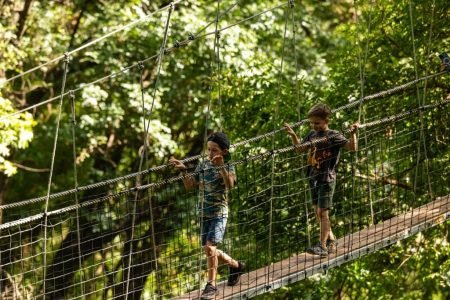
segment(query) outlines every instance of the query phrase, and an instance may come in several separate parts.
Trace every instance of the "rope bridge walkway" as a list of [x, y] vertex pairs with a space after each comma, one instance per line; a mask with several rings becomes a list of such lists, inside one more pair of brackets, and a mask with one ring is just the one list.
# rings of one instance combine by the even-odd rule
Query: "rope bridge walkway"
[[[390, 102], [390, 97], [410, 97], [398, 93], [415, 86], [420, 98], [426, 99], [427, 81], [448, 74], [448, 70], [425, 76], [372, 95], [368, 95], [333, 110], [334, 114], [345, 112], [345, 120], [360, 119], [362, 110], [368, 111], [360, 128], [359, 148], [357, 152], [343, 152], [338, 170], [332, 220], [333, 233], [339, 238], [336, 251], [323, 259], [303, 252], [316, 242], [320, 234], [310, 199], [309, 179], [304, 175], [307, 168], [305, 155], [297, 153], [298, 146], [292, 146], [283, 127], [232, 145], [232, 160], [225, 165], [236, 167], [237, 185], [230, 191], [228, 224], [224, 241], [219, 248], [246, 264], [246, 272], [237, 286], [227, 287], [223, 282], [229, 271], [219, 267], [219, 298], [247, 298], [267, 292], [360, 257], [449, 219], [450, 209], [450, 170], [448, 166], [448, 149], [450, 134], [449, 119], [448, 99], [406, 108], [398, 107]], [[4, 298], [67, 299], [145, 299], [164, 298], [191, 299], [200, 297], [200, 287], [204, 286], [206, 268], [199, 237], [201, 221], [197, 213], [203, 202], [196, 191], [185, 190], [182, 180], [185, 176], [202, 175], [194, 169], [205, 156], [199, 155], [182, 160], [190, 168], [187, 175], [178, 175], [168, 164], [152, 167], [146, 165], [141, 154], [138, 172], [84, 186], [78, 186], [77, 179], [75, 132], [75, 93], [86, 87], [125, 73], [137, 67], [140, 71], [145, 135], [143, 153], [147, 151], [146, 144], [153, 105], [149, 111], [144, 106], [142, 76], [145, 61], [156, 60], [156, 71], [153, 100], [157, 89], [164, 55], [208, 36], [214, 36], [214, 52], [218, 54], [219, 33], [262, 14], [286, 7], [286, 24], [294, 6], [290, 1], [222, 28], [218, 27], [218, 19], [237, 5], [220, 12], [219, 0], [216, 19], [186, 40], [167, 48], [168, 27], [175, 2], [163, 9], [169, 11], [160, 50], [157, 54], [115, 73], [65, 92], [65, 82], [68, 71], [69, 53], [47, 63], [64, 59], [64, 76], [60, 95], [3, 117], [2, 120], [60, 99], [59, 109], [47, 195], [0, 205], [6, 222], [0, 225], [0, 285]], [[73, 189], [52, 193], [51, 186], [63, 97], [68, 95], [71, 99], [75, 182]], [[305, 135], [307, 119], [291, 125]], [[37, 67], [11, 78], [8, 82], [34, 71]], [[332, 126], [346, 128], [343, 120], [337, 120]], [[208, 33], [201, 33], [213, 23], [217, 29]], [[352, 131], [345, 128], [342, 133], [346, 135]], [[386, 116], [386, 106], [393, 114]], [[421, 95], [418, 87], [425, 87]], [[310, 142], [299, 146], [311, 146]], [[71, 54], [88, 46], [74, 50]]]
[[[269, 292], [273, 290], [306, 278], [317, 273], [324, 273], [329, 269], [371, 253], [417, 233], [432, 226], [440, 224], [450, 219], [450, 194], [411, 211], [368, 227], [358, 232], [345, 236], [337, 240], [338, 248], [325, 259], [308, 253], [300, 253], [268, 266], [257, 269], [242, 275], [238, 285], [231, 287], [223, 283], [218, 286], [219, 293], [215, 299], [245, 299]], [[201, 289], [175, 298], [176, 299], [200, 299]]]

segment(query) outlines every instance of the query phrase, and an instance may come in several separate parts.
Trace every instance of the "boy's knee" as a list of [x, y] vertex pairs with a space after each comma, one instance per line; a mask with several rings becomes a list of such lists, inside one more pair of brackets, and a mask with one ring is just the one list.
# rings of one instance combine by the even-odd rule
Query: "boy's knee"
[[328, 209], [319, 208], [319, 212], [318, 213], [321, 219], [327, 219], [329, 218]]
[[216, 246], [212, 245], [205, 245], [204, 247], [204, 251], [208, 258], [209, 257], [215, 256], [217, 255]]

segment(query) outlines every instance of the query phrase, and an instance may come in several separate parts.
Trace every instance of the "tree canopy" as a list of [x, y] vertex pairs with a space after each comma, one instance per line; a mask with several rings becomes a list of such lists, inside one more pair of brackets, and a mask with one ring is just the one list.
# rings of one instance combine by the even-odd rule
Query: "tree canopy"
[[[359, 1], [340, 0], [328, 1], [292, 1], [294, 8], [290, 8], [287, 1], [266, 0], [248, 1], [180, 1], [171, 13], [168, 25], [166, 48], [171, 48], [159, 62], [158, 54], [163, 44], [170, 1], [46, 1], [0, 1], [0, 206], [46, 194], [58, 113], [59, 96], [65, 78], [65, 91], [74, 90], [74, 107], [76, 111], [76, 148], [77, 182], [81, 186], [136, 172], [143, 149], [145, 128], [143, 108], [148, 118], [148, 167], [166, 163], [171, 156], [184, 157], [199, 154], [203, 148], [205, 130], [224, 130], [235, 143], [282, 127], [283, 122], [292, 123], [305, 118], [307, 110], [316, 102], [324, 102], [335, 108], [365, 96], [441, 70], [438, 54], [450, 50], [450, 23], [448, 2], [443, 0]], [[266, 298], [342, 299], [365, 298], [387, 299], [450, 298], [449, 222], [350, 264], [261, 297]], [[412, 87], [381, 105], [363, 112], [363, 118], [371, 119], [382, 114], [390, 115], [407, 108], [446, 98], [450, 81], [447, 75], [426, 82], [426, 90]], [[64, 96], [51, 192], [73, 189], [75, 177], [73, 169], [70, 96]], [[53, 60], [148, 14], [145, 20], [70, 55], [66, 77], [63, 60]], [[358, 119], [357, 110], [335, 114], [332, 125], [342, 129]], [[444, 137], [439, 156], [429, 155], [443, 165], [450, 160], [448, 137]], [[0, 211], [0, 224], [13, 221], [25, 213], [18, 208], [7, 213]], [[9, 78], [43, 64], [41, 68], [8, 82]], [[44, 203], [35, 203], [32, 210], [43, 211]], [[216, 40], [216, 27], [225, 29]], [[59, 208], [61, 203], [51, 202], [50, 208]], [[141, 220], [140, 226], [148, 226], [148, 220]], [[34, 105], [33, 109], [13, 114]], [[56, 99], [42, 105], [47, 99]]]

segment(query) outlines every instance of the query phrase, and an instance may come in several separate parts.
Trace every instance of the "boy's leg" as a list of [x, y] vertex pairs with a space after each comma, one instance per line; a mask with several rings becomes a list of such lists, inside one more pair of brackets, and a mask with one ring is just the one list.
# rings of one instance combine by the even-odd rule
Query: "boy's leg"
[[220, 261], [228, 265], [229, 267], [229, 273], [227, 285], [229, 286], [233, 286], [237, 284], [239, 282], [240, 276], [244, 273], [245, 269], [245, 264], [234, 259], [233, 259], [227, 254], [221, 250], [217, 249], [217, 255]]
[[[328, 183], [328, 190], [326, 193], [327, 197], [329, 200], [329, 204], [328, 208], [331, 209], [332, 205], [332, 201], [334, 194], [336, 182], [334, 181]], [[332, 241], [334, 241], [336, 238], [332, 231], [331, 224], [331, 220], [329, 214], [328, 215], [329, 233], [328, 239]]]
[[337, 244], [336, 243], [336, 238], [332, 231], [331, 224], [330, 214], [329, 212], [332, 207], [332, 199], [334, 194], [335, 186], [335, 182], [333, 181], [331, 182], [323, 183], [319, 190], [319, 205], [317, 205], [323, 209], [320, 213], [321, 217], [321, 228], [323, 228], [321, 238], [321, 244], [323, 248], [325, 243], [326, 249], [330, 252], [335, 252]]
[[[245, 264], [236, 260], [232, 259], [229, 255], [222, 251], [216, 248], [214, 255], [222, 262], [228, 265], [230, 270], [227, 284], [230, 286], [236, 285], [239, 281], [240, 276], [242, 275], [245, 269]], [[227, 221], [227, 217], [218, 217], [213, 219], [212, 230], [213, 234], [211, 235], [210, 240], [214, 242], [214, 246], [215, 245], [222, 242], [226, 226]], [[213, 268], [215, 268], [215, 273], [212, 275], [217, 276], [217, 270], [218, 260], [216, 263], [217, 265], [213, 265]]]
[[321, 230], [320, 238], [320, 242], [321, 246], [325, 249], [327, 248], [327, 239], [329, 238], [331, 231], [331, 226], [329, 218], [328, 208], [318, 208], [318, 213], [320, 217], [320, 232]]
[[208, 259], [208, 281], [215, 281], [216, 275], [217, 277], [218, 260], [228, 265], [233, 268], [239, 268], [239, 262], [233, 259], [227, 254], [221, 250], [217, 249], [217, 244], [222, 242], [223, 240], [225, 230], [227, 221], [227, 217], [217, 217], [208, 221], [208, 228], [204, 228], [205, 240], [203, 243], [206, 243], [205, 248], [205, 253]]
[[320, 225], [321, 223], [321, 218], [320, 216], [318, 204], [319, 198], [318, 182], [313, 180], [310, 180], [309, 183], [312, 200], [312, 203], [315, 216], [318, 224]]
[[324, 257], [328, 256], [328, 251], [326, 245], [326, 241], [329, 234], [329, 223], [327, 224], [325, 219], [328, 214], [328, 209], [320, 208], [321, 207], [316, 207], [315, 212], [318, 219], [320, 230], [320, 235], [319, 239], [320, 239], [319, 243], [311, 247], [307, 248], [306, 252], [314, 255], [318, 255], [322, 257]]
[[[318, 181], [310, 179], [309, 183], [311, 195], [311, 198], [315, 216], [318, 224], [319, 224], [320, 232], [319, 240], [321, 240], [323, 229], [320, 212], [319, 201], [320, 193], [320, 184]], [[318, 244], [310, 247], [306, 249], [306, 252], [311, 254], [320, 255], [324, 254], [325, 252], [318, 248], [321, 248], [321, 242]]]
[[216, 252], [217, 252], [214, 236], [215, 227], [214, 223], [214, 219], [208, 219], [203, 219], [202, 228], [202, 235], [201, 237], [203, 249], [207, 259], [208, 283], [209, 283], [215, 286], [217, 271], [218, 261]]
[[201, 295], [200, 299], [215, 299], [218, 292], [216, 285], [216, 279], [218, 263], [217, 254], [216, 256], [217, 251], [216, 246], [210, 241], [206, 241], [203, 248], [207, 257], [208, 277], [208, 281]]
[[331, 240], [335, 240], [336, 238], [332, 231], [331, 226], [331, 220], [330, 222], [330, 228], [329, 235], [328, 239]]
[[207, 257], [208, 278], [208, 283], [210, 283], [215, 286], [216, 282], [218, 263], [217, 248], [211, 241], [207, 241], [207, 244], [204, 246], [204, 250]]
[[217, 249], [217, 255], [219, 260], [223, 263], [233, 268], [238, 268], [239, 266], [238, 261], [235, 261], [237, 260], [231, 258], [228, 254], [221, 250]]
[[313, 204], [315, 204], [315, 212], [319, 222], [320, 228], [320, 244], [306, 250], [309, 253], [324, 256], [328, 255], [327, 239], [334, 238], [334, 235], [331, 231], [331, 224], [329, 216], [329, 211], [332, 206], [332, 198], [334, 191], [334, 182], [315, 182], [315, 185], [310, 185], [312, 189], [311, 190], [313, 197]]
[[320, 221], [321, 217], [320, 219], [319, 209], [317, 205], [313, 205], [314, 210], [316, 219], [318, 223], [319, 225], [320, 223]]

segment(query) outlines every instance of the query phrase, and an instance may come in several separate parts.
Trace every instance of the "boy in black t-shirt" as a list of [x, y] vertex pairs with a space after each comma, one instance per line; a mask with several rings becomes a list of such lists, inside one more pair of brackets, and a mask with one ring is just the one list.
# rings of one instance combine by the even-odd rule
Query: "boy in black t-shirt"
[[[308, 118], [312, 127], [312, 131], [303, 139], [302, 143], [311, 142], [311, 144], [298, 147], [297, 152], [306, 152], [309, 147], [307, 175], [309, 179], [312, 201], [317, 219], [320, 224], [320, 242], [316, 245], [307, 249], [307, 252], [313, 254], [325, 257], [336, 248], [336, 239], [331, 229], [331, 225], [328, 212], [332, 207], [332, 201], [336, 180], [336, 166], [338, 162], [341, 147], [353, 151], [357, 151], [357, 145], [356, 130], [359, 126], [358, 122], [352, 125], [353, 130], [350, 139], [345, 138], [342, 134], [337, 131], [328, 128], [329, 120], [331, 114], [331, 110], [326, 104], [316, 104], [308, 111]], [[299, 139], [291, 127], [285, 122], [284, 127], [295, 145], [301, 144]]]

